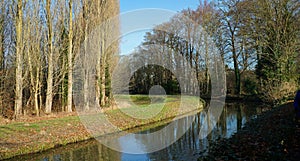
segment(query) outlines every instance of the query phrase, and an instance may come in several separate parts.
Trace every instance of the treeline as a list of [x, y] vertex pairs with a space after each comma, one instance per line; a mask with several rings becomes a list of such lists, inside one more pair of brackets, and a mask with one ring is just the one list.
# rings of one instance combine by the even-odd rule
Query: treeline
[[[188, 66], [176, 59], [176, 54], [181, 55], [192, 68], [197, 80], [200, 90], [201, 96], [210, 95], [213, 88], [212, 76], [217, 76], [220, 85], [226, 81], [228, 93], [236, 95], [247, 94], [257, 94], [263, 101], [274, 102], [279, 101], [290, 96], [293, 96], [299, 85], [300, 21], [300, 0], [283, 0], [279, 1], [269, 0], [227, 0], [208, 2], [204, 0], [200, 2], [199, 7], [195, 10], [188, 9], [184, 10], [173, 17], [170, 21], [158, 26], [146, 35], [144, 42], [129, 59], [133, 65], [137, 64], [142, 59], [146, 62], [156, 57], [154, 61], [165, 60], [166, 64], [170, 63], [174, 65], [170, 68], [184, 69]], [[167, 71], [161, 70], [160, 67], [147, 66], [143, 71], [138, 71], [133, 75], [130, 87], [132, 91], [137, 93], [141, 82], [149, 86], [157, 84], [167, 87], [178, 88], [177, 80]], [[222, 64], [226, 66], [227, 79], [225, 81], [221, 74], [225, 75], [219, 66], [215, 66]], [[212, 41], [218, 50], [218, 55], [214, 54], [210, 49]], [[184, 88], [184, 93], [190, 93], [192, 89]], [[158, 77], [149, 77], [154, 73], [158, 74]], [[190, 78], [189, 73], [185, 73], [184, 77]], [[142, 92], [147, 91], [147, 87], [143, 86]], [[223, 93], [222, 86], [220, 92]], [[166, 77], [170, 78], [165, 81]], [[202, 31], [198, 29], [202, 27]], [[152, 46], [156, 44], [159, 46]]]
[[[153, 85], [160, 85], [164, 87], [168, 94], [179, 94], [208, 96], [212, 94], [215, 96], [229, 93], [237, 95], [246, 94], [255, 94], [265, 101], [272, 102], [281, 100], [286, 97], [292, 96], [299, 85], [300, 21], [300, 0], [233, 0], [211, 1], [202, 0], [196, 10], [187, 9], [178, 13], [168, 22], [157, 26], [145, 35], [145, 41], [129, 56], [121, 56], [119, 63], [120, 68], [114, 70], [119, 59], [117, 54], [119, 50], [118, 40], [113, 43], [109, 42], [119, 36], [119, 23], [109, 21], [113, 17], [119, 14], [119, 0], [64, 0], [60, 1], [46, 0], [42, 1], [28, 0], [0, 0], [0, 114], [11, 118], [23, 115], [37, 115], [63, 111], [70, 112], [74, 110], [73, 104], [74, 88], [80, 88], [83, 92], [82, 110], [87, 110], [94, 101], [98, 107], [108, 107], [113, 103], [112, 92], [123, 93], [128, 88], [130, 94], [141, 93], [146, 94]], [[81, 70], [82, 82], [74, 84], [74, 70], [79, 67], [73, 66], [78, 59], [82, 59], [83, 67], [90, 66], [89, 61], [94, 62], [96, 66], [88, 67], [96, 70]], [[128, 82], [123, 80], [124, 75], [132, 75]], [[98, 25], [102, 27], [95, 35], [94, 30]], [[95, 84], [95, 90], [89, 87]], [[92, 94], [96, 100], [89, 98]], [[94, 34], [97, 40], [90, 36]], [[91, 47], [98, 47], [91, 51]]]
[[[71, 112], [74, 110], [73, 103], [73, 75], [74, 61], [79, 52], [88, 54], [86, 40], [88, 36], [95, 28], [109, 19], [119, 14], [119, 1], [115, 0], [61, 0], [57, 1], [49, 0], [38, 1], [34, 0], [0, 0], [0, 111], [1, 115], [12, 118], [13, 117], [17, 118], [22, 115], [39, 115], [42, 113], [50, 114], [54, 111], [58, 112], [62, 111]], [[110, 103], [108, 97], [106, 85], [110, 80], [109, 74], [105, 74], [111, 71], [109, 64], [112, 60], [116, 51], [118, 51], [118, 44], [110, 45], [109, 49], [105, 52], [100, 50], [97, 56], [97, 72], [96, 76], [97, 82], [97, 95], [99, 105], [104, 106]], [[108, 39], [113, 32], [117, 36], [119, 32], [117, 27], [106, 26], [98, 36], [103, 40]], [[106, 46], [106, 41], [100, 41], [98, 46]], [[111, 31], [112, 28], [117, 31]]]

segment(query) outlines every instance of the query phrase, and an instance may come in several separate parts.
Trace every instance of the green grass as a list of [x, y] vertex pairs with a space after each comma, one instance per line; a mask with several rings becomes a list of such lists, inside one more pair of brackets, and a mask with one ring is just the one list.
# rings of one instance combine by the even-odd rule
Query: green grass
[[[167, 119], [172, 119], [179, 115], [181, 115], [193, 111], [197, 110], [201, 110], [203, 106], [202, 106], [201, 102], [198, 97], [186, 96], [168, 96], [164, 99], [160, 96], [153, 96], [152, 99], [157, 99], [159, 103], [154, 103], [150, 104], [150, 98], [146, 95], [130, 95], [132, 96], [124, 95], [117, 96], [117, 100], [123, 101], [127, 99], [131, 101], [135, 104], [129, 108], [125, 108], [119, 107], [119, 109], [107, 111], [105, 115], [109, 118], [110, 122], [116, 123], [115, 125], [119, 127], [121, 130], [128, 129], [138, 126], [150, 124]], [[120, 118], [123, 122], [119, 122]]]
[[[83, 140], [87, 138], [87, 136], [80, 135], [79, 137], [73, 137], [67, 138], [66, 135], [61, 139], [59, 134], [54, 134], [53, 131], [57, 130], [61, 130], [65, 128], [69, 124], [72, 126], [77, 126], [80, 124], [80, 120], [78, 116], [69, 116], [65, 117], [48, 120], [44, 120], [35, 122], [17, 122], [4, 125], [0, 125], [0, 139], [2, 144], [0, 147], [0, 160], [3, 159], [12, 157], [17, 155], [30, 154], [28, 153], [38, 152], [52, 148], [53, 148], [59, 145], [65, 145], [69, 143]], [[46, 134], [41, 134], [42, 131]]]
[[[43, 128], [51, 126], [51, 127], [56, 126], [62, 126], [66, 124], [74, 121], [78, 122], [80, 121], [78, 116], [67, 116], [69, 117], [58, 118], [50, 120], [44, 120], [36, 122], [31, 123], [30, 121], [29, 123], [23, 122], [12, 123], [5, 125], [0, 125], [0, 129], [6, 130], [4, 131], [1, 130], [1, 134], [2, 132], [7, 132], [8, 134], [16, 131], [21, 132], [27, 132], [31, 130], [41, 130], [41, 128]], [[1, 137], [3, 135], [0, 135], [0, 136]]]

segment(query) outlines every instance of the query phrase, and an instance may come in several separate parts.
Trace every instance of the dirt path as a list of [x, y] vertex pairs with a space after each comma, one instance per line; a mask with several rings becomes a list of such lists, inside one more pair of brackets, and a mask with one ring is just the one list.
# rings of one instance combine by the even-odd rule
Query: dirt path
[[221, 140], [210, 147], [208, 154], [205, 158], [199, 158], [199, 160], [267, 160], [299, 160], [300, 156], [300, 125], [299, 128], [294, 120], [294, 114], [293, 103], [288, 103], [263, 114], [256, 119], [249, 122], [246, 125], [242, 130], [233, 136], [229, 139]]

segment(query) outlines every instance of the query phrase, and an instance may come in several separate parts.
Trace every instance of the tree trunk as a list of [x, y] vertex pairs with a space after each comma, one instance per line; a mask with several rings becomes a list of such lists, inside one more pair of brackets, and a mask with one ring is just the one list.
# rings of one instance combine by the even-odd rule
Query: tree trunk
[[210, 94], [210, 70], [209, 72], [210, 64], [209, 55], [208, 51], [209, 53], [208, 49], [209, 51], [207, 36], [209, 35], [205, 35], [205, 41], [204, 39], [205, 43], [204, 41], [205, 45], [205, 63], [206, 65], [205, 70], [206, 86], [206, 90], [205, 94]]
[[22, 71], [22, 54], [23, 44], [22, 39], [23, 21], [23, 5], [22, 0], [18, 0], [17, 8], [16, 27], [16, 78], [15, 97], [15, 118], [19, 118], [17, 117], [22, 114], [22, 96], [23, 98], [22, 92], [23, 88]]
[[[4, 28], [4, 16], [1, 16], [0, 19], [0, 70], [3, 70], [4, 68], [4, 61], [5, 57], [4, 53], [5, 55], [4, 50], [4, 42], [5, 44], [4, 40], [5, 42], [4, 35], [5, 37]], [[2, 9], [1, 13], [2, 13], [4, 9]], [[0, 81], [0, 85], [1, 87], [1, 83]]]
[[89, 22], [88, 17], [89, 12], [88, 11], [88, 7], [86, 3], [86, 1], [83, 5], [83, 13], [84, 29], [83, 34], [84, 44], [84, 59], [83, 68], [84, 80], [83, 85], [84, 105], [84, 110], [87, 111], [89, 110], [89, 92], [88, 90], [90, 78], [89, 75], [89, 70], [90, 68], [88, 66], [88, 56], [87, 52], [88, 38], [87, 39], [88, 31], [88, 26]]
[[52, 41], [53, 37], [52, 29], [51, 10], [50, 11], [51, 4], [51, 0], [47, 0], [46, 3], [46, 14], [47, 18], [48, 34], [48, 71], [47, 84], [46, 101], [45, 109], [45, 113], [51, 113], [52, 108], [53, 94], [53, 45]]
[[[5, 28], [4, 24], [4, 20], [5, 16], [3, 12], [5, 10], [3, 6], [1, 9], [2, 16], [1, 14], [0, 17], [1, 15], [0, 20], [0, 71], [1, 75], [0, 76], [0, 90], [4, 91], [3, 86], [3, 80], [2, 75], [4, 71], [5, 65], [5, 57], [4, 53], [5, 54], [4, 50], [5, 36], [4, 28]], [[4, 5], [4, 2], [2, 1], [1, 5]], [[2, 101], [1, 98], [0, 101]]]
[[69, 37], [69, 45], [68, 50], [69, 48], [68, 55], [68, 89], [67, 106], [67, 112], [72, 112], [72, 97], [73, 79], [73, 60], [72, 62], [73, 56], [72, 57], [73, 51], [73, 49], [72, 51], [73, 45], [73, 4], [72, 0], [69, 0]]
[[[30, 96], [31, 98], [33, 94], [34, 96], [34, 103], [33, 101], [35, 108], [37, 117], [38, 116], [39, 116], [38, 104], [35, 103], [37, 103], [35, 94], [37, 93], [37, 87], [36, 85], [38, 82], [39, 81], [35, 82], [35, 78], [33, 70], [33, 66], [32, 55], [34, 54], [30, 54], [30, 51], [28, 46], [27, 48], [27, 53], [28, 65], [30, 77], [30, 92], [31, 96]], [[28, 26], [27, 28], [27, 32], [29, 35], [30, 31], [30, 29]], [[29, 39], [29, 36], [28, 37]], [[38, 76], [38, 73], [37, 74]], [[38, 77], [37, 78], [38, 80]]]
[[231, 37], [230, 35], [231, 47], [233, 48], [231, 49], [232, 55], [234, 66], [235, 82], [235, 94], [240, 95], [240, 91], [241, 87], [240, 82], [241, 82], [240, 77], [240, 72], [239, 68], [238, 59], [237, 51], [235, 45], [235, 27], [232, 27], [230, 24], [230, 22], [227, 22], [229, 27]]
[[101, 46], [99, 57], [100, 61], [100, 73], [99, 77], [100, 83], [99, 81], [100, 88], [99, 86], [100, 92], [100, 106], [103, 107], [106, 105], [105, 99], [106, 101], [105, 88], [105, 82], [106, 80], [105, 75], [106, 59], [107, 49], [106, 47], [107, 33], [104, 32], [108, 32], [108, 24], [105, 24], [109, 22], [104, 22], [104, 30], [101, 30], [101, 34], [100, 38], [101, 38], [100, 42], [101, 42], [100, 46]]
[[239, 95], [241, 94], [241, 86], [240, 73], [239, 69], [238, 64], [237, 56], [233, 38], [232, 39], [232, 50], [234, 65], [235, 81], [235, 93]]
[[40, 81], [39, 83], [40, 79], [39, 81], [40, 77], [39, 79], [40, 74], [40, 70], [38, 66], [36, 73], [36, 77], [37, 75], [36, 79], [34, 98], [35, 104], [34, 102], [35, 106], [36, 114], [38, 117], [40, 114], [38, 100], [38, 93], [40, 86], [39, 88]]
[[105, 64], [106, 66], [105, 60], [106, 56], [104, 55], [106, 55], [103, 51], [102, 55], [103, 55], [101, 59], [102, 59], [101, 63], [101, 67], [100, 71], [101, 69], [100, 75], [101, 73], [101, 78], [99, 79], [101, 79], [100, 83], [101, 81], [100, 90], [101, 90], [100, 93], [101, 91], [100, 96], [100, 103], [101, 107], [104, 107], [106, 104], [106, 96], [105, 91], [106, 93], [105, 84], [106, 80], [105, 73]]

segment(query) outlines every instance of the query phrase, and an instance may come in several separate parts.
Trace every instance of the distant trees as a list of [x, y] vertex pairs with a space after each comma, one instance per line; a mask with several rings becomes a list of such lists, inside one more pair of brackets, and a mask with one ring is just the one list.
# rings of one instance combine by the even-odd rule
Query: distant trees
[[[140, 52], [141, 57], [151, 59], [154, 57], [160, 57], [159, 60], [164, 60], [165, 64], [174, 63], [174, 69], [181, 70], [184, 66], [183, 62], [177, 59], [172, 53], [179, 53], [188, 63], [194, 70], [197, 76], [200, 89], [202, 95], [208, 94], [211, 90], [211, 76], [215, 75], [220, 76], [223, 74], [217, 74], [221, 69], [214, 65], [219, 61], [225, 63], [229, 74], [233, 71], [233, 75], [228, 74], [230, 83], [234, 79], [234, 86], [233, 93], [237, 95], [244, 94], [259, 94], [262, 100], [270, 102], [274, 102], [279, 101], [285, 97], [292, 96], [299, 85], [299, 75], [297, 71], [297, 67], [299, 59], [299, 35], [300, 27], [299, 23], [300, 7], [300, 2], [296, 0], [285, 0], [281, 1], [263, 0], [224, 0], [217, 3], [204, 1], [200, 1], [199, 7], [195, 10], [187, 9], [179, 13], [168, 22], [158, 26], [151, 32], [147, 33], [145, 37], [145, 41], [136, 52], [137, 57]], [[150, 84], [154, 82], [162, 82], [165, 78], [166, 73], [162, 75], [160, 67], [155, 67], [144, 66], [143, 72], [139, 71], [133, 76], [132, 80], [138, 83]], [[209, 38], [211, 38], [219, 50], [220, 60], [215, 59], [209, 50]], [[186, 81], [186, 88], [180, 92], [187, 93], [192, 92], [188, 87], [190, 82]], [[154, 71], [160, 80], [155, 81], [150, 77]], [[164, 46], [153, 49], [153, 44]], [[193, 20], [196, 23], [190, 23], [186, 18]], [[189, 78], [189, 74], [185, 73], [183, 77]], [[201, 26], [205, 32], [197, 30]], [[132, 61], [140, 59], [134, 57]], [[256, 80], [253, 76], [255, 70]], [[168, 80], [174, 80], [170, 76]], [[157, 55], [150, 55], [156, 52]], [[131, 86], [134, 87], [134, 83], [132, 82]], [[231, 89], [227, 89], [230, 93]]]
[[[211, 82], [212, 79], [221, 84], [225, 81], [224, 72], [220, 66], [224, 64], [222, 56], [218, 53], [214, 52], [214, 45], [212, 35], [218, 26], [212, 29], [211, 27], [215, 25], [210, 25], [209, 21], [217, 22], [213, 20], [214, 15], [217, 14], [214, 10], [212, 5], [205, 3], [195, 11], [188, 9], [177, 14], [168, 22], [157, 26], [150, 32], [146, 33], [144, 43], [131, 55], [130, 64], [139, 66], [142, 62], [145, 66], [135, 72], [131, 80], [131, 92], [136, 93], [144, 93], [148, 92], [150, 87], [154, 85], [159, 85], [163, 86], [168, 94], [180, 94], [178, 93], [189, 95], [207, 95], [211, 94], [212, 85]], [[218, 88], [225, 90], [222, 85], [214, 84]], [[218, 95], [224, 94], [220, 91], [218, 91]]]
[[149, 64], [150, 65], [145, 66], [134, 72], [134, 73], [130, 80], [129, 87], [129, 93], [132, 94], [149, 94], [150, 88], [156, 85], [159, 85], [163, 87], [168, 95], [172, 95], [181, 94], [181, 90], [179, 84], [179, 83], [174, 74], [169, 70], [163, 67], [162, 66]]

